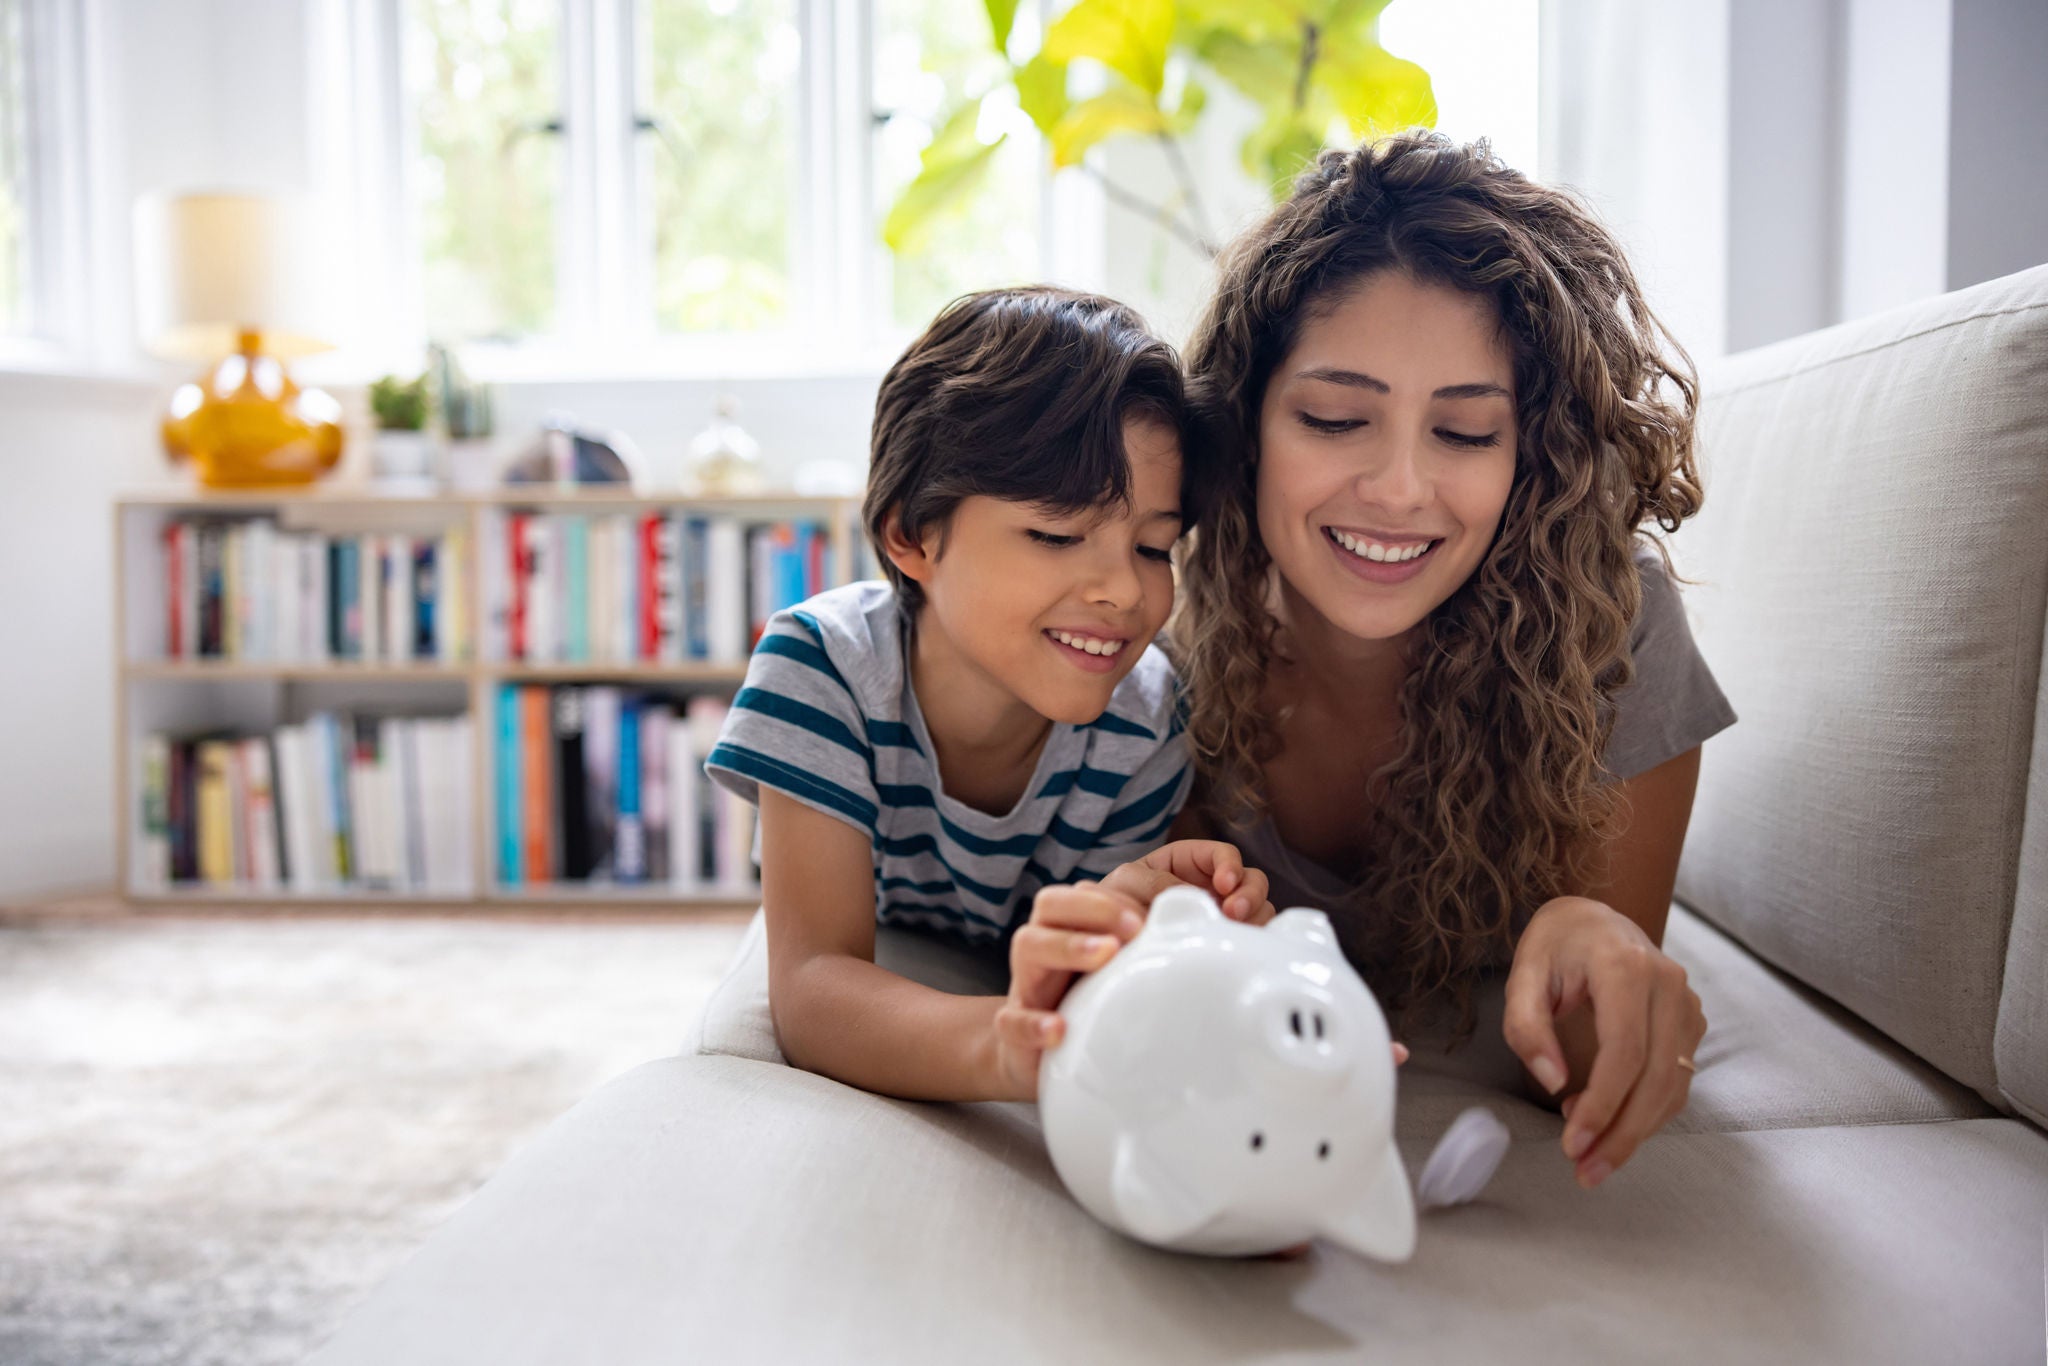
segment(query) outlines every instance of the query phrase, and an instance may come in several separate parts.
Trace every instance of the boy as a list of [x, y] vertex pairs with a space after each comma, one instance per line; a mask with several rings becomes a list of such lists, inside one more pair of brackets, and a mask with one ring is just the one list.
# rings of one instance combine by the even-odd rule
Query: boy
[[[889, 579], [826, 592], [769, 623], [707, 768], [715, 780], [758, 805], [772, 1013], [781, 1048], [792, 1063], [870, 1090], [923, 1099], [1035, 1098], [1039, 1053], [1060, 1037], [1056, 1004], [1075, 974], [1098, 968], [1139, 929], [1152, 890], [1178, 879], [1212, 888], [1237, 918], [1270, 919], [1263, 875], [1245, 871], [1234, 847], [1190, 840], [1159, 848], [1192, 783], [1170, 664], [1151, 643], [1173, 604], [1172, 546], [1208, 503], [1216, 477], [1188, 409], [1177, 356], [1127, 308], [1100, 297], [1041, 287], [988, 291], [953, 302], [887, 373], [878, 396], [864, 522]], [[876, 922], [924, 927], [996, 946], [1008, 937], [1013, 984], [1008, 999], [952, 996], [906, 980], [873, 963]]]

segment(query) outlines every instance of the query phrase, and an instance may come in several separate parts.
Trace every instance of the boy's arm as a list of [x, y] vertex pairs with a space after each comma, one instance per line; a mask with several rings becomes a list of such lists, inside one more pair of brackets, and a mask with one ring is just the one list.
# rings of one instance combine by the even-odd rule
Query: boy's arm
[[759, 794], [763, 884], [773, 1021], [781, 1049], [792, 1064], [864, 1089], [910, 1099], [967, 1100], [1009, 1098], [997, 1070], [994, 1019], [1005, 998], [959, 996], [925, 987], [875, 964], [875, 893], [870, 839], [856, 828], [764, 785]]

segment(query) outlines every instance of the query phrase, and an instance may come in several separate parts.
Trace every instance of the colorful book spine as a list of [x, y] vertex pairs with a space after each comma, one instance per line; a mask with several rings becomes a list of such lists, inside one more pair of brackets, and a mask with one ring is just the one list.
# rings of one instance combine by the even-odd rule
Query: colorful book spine
[[587, 518], [579, 516], [565, 518], [562, 527], [567, 611], [564, 626], [564, 657], [571, 662], [588, 662], [591, 658], [590, 613], [590, 529]]
[[524, 880], [524, 862], [522, 853], [523, 807], [521, 783], [520, 710], [518, 687], [505, 683], [499, 687], [497, 714], [495, 780], [499, 880], [508, 886], [519, 886]]
[[617, 806], [613, 858], [613, 875], [620, 884], [644, 882], [648, 874], [645, 826], [640, 804], [641, 795], [639, 701], [628, 694], [620, 699], [617, 750]]
[[522, 812], [522, 862], [526, 881], [537, 885], [549, 881], [552, 875], [550, 852], [550, 829], [554, 813], [550, 777], [548, 689], [536, 685], [520, 688], [519, 711]]

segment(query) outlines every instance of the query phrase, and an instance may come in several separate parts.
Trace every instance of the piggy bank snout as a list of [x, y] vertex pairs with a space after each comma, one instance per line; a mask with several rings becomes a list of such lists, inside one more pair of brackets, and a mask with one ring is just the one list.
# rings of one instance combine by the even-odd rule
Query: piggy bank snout
[[1284, 1066], [1309, 1073], [1335, 1075], [1348, 1072], [1356, 1055], [1355, 1032], [1345, 1014], [1327, 994], [1304, 985], [1263, 983], [1251, 989], [1243, 1003], [1252, 1023], [1251, 1037], [1256, 1048]]

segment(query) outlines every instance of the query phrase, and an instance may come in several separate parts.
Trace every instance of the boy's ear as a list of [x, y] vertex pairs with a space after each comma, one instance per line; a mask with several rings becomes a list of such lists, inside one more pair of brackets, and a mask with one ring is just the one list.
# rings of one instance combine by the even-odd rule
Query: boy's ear
[[935, 529], [927, 529], [921, 541], [910, 539], [904, 532], [897, 509], [891, 509], [884, 523], [883, 548], [889, 560], [906, 579], [923, 584], [931, 578], [933, 564], [939, 553], [940, 535]]

